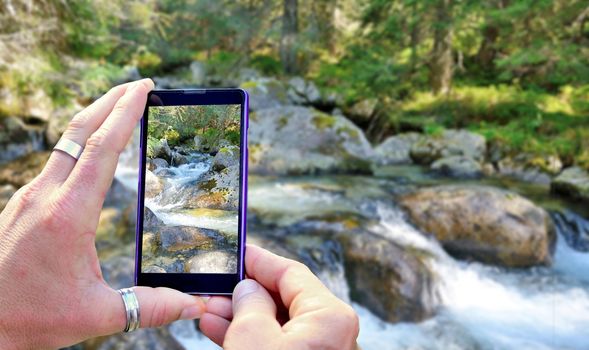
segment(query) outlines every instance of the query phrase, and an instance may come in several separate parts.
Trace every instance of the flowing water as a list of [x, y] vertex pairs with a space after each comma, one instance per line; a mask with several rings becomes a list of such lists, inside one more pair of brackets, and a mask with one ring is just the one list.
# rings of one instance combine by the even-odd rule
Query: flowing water
[[[426, 261], [435, 276], [435, 287], [439, 305], [435, 317], [420, 323], [402, 323], [392, 324], [382, 321], [361, 305], [352, 303], [360, 316], [361, 329], [358, 343], [364, 349], [589, 349], [589, 253], [573, 249], [563, 237], [570, 237], [569, 227], [556, 221], [558, 234], [553, 266], [527, 269], [510, 269], [457, 260], [446, 254], [437, 241], [421, 233], [408, 222], [404, 215], [387, 196], [398, 183], [388, 179], [345, 176], [323, 176], [317, 177], [276, 178], [251, 177], [249, 185], [249, 210], [264, 223], [280, 227], [303, 221], [311, 217], [334, 212], [368, 216], [376, 223], [370, 226], [371, 231], [402, 246], [415, 247], [430, 253]], [[171, 328], [172, 334], [188, 349], [218, 349], [215, 345], [196, 331], [192, 322], [179, 322]], [[349, 291], [343, 265], [339, 261], [330, 271], [318, 276], [338, 295], [348, 296]], [[185, 224], [196, 217], [175, 210], [172, 204], [163, 205], [155, 200], [146, 204], [167, 222]], [[192, 181], [206, 170], [180, 166], [175, 169], [172, 185], [176, 186]], [[214, 223], [198, 222], [199, 225], [221, 229], [229, 227], [229, 217], [219, 215]], [[122, 168], [118, 172], [124, 183], [134, 183], [127, 178], [133, 173]], [[579, 225], [589, 225], [578, 215]], [[543, 198], [552, 201], [546, 192]]]

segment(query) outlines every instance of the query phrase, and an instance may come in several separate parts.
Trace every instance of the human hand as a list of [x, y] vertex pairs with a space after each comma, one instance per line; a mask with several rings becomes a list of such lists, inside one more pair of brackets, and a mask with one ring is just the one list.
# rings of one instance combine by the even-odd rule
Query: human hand
[[[79, 160], [59, 151], [54, 151], [40, 175], [17, 192], [0, 215], [0, 349], [29, 349], [56, 348], [76, 343], [85, 339], [120, 332], [125, 328], [126, 320], [125, 308], [121, 296], [106, 284], [102, 276], [95, 246], [95, 234], [103, 202], [113, 178], [119, 155], [126, 145], [138, 120], [142, 117], [147, 94], [153, 87], [153, 81], [147, 79], [115, 87], [72, 119], [63, 137], [86, 146]], [[206, 307], [201, 299], [167, 288], [134, 287], [141, 309], [141, 327], [156, 327], [180, 319], [192, 319], [200, 316]]]
[[305, 265], [276, 255], [256, 246], [247, 245], [245, 260], [246, 270], [250, 278], [240, 282], [234, 290], [233, 300], [222, 297], [212, 297], [207, 304], [207, 311], [200, 319], [200, 329], [212, 340], [225, 349], [331, 349], [344, 350], [355, 349], [359, 328], [358, 317], [351, 307], [333, 295]]

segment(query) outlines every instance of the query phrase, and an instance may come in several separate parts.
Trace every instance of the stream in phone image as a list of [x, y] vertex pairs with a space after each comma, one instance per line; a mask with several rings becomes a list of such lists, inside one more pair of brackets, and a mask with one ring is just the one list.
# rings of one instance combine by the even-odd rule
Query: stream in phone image
[[150, 107], [148, 118], [146, 160], [145, 195], [141, 269], [143, 273], [225, 273], [232, 274], [237, 272], [240, 162], [240, 105], [203, 105], [199, 106], [178, 106]]

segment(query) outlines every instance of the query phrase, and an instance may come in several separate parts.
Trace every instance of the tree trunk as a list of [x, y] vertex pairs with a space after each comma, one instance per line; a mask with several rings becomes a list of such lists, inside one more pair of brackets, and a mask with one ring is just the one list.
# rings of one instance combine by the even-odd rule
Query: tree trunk
[[434, 35], [434, 45], [431, 56], [430, 71], [430, 80], [432, 89], [435, 94], [444, 94], [449, 92], [451, 87], [453, 71], [452, 40], [453, 33], [452, 22], [452, 0], [438, 0], [436, 8], [436, 15]]
[[318, 34], [322, 44], [332, 53], [334, 53], [336, 48], [335, 33], [335, 13], [337, 5], [337, 0], [314, 0], [312, 3], [313, 14], [312, 14]]
[[298, 32], [298, 17], [297, 13], [298, 9], [298, 0], [284, 0], [284, 5], [282, 33], [280, 44], [280, 55], [283, 68], [285, 73], [290, 74], [295, 74], [298, 72], [297, 65], [297, 51], [296, 44]]

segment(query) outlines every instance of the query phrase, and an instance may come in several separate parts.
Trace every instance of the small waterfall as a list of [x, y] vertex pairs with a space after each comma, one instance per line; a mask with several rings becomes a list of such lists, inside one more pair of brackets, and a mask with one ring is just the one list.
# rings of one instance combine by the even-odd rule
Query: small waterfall
[[[582, 263], [585, 269], [575, 265], [576, 273], [572, 268], [565, 271], [575, 273], [562, 275], [558, 267], [571, 263], [571, 252], [562, 250], [566, 245], [559, 238], [554, 268], [535, 268], [528, 271], [495, 267], [481, 264], [457, 261], [445, 253], [438, 242], [425, 236], [409, 225], [401, 212], [394, 207], [381, 204], [378, 209], [382, 219], [380, 233], [399, 244], [426, 250], [432, 254], [428, 264], [439, 280], [437, 287], [441, 300], [440, 309], [436, 317], [421, 324], [392, 326], [404, 329], [414, 327], [409, 333], [419, 338], [407, 343], [403, 342], [390, 348], [403, 348], [405, 343], [410, 349], [416, 344], [422, 344], [425, 339], [430, 339], [425, 348], [445, 348], [450, 345], [460, 349], [473, 347], [516, 349], [520, 348], [555, 349], [565, 348], [582, 349], [587, 345], [586, 331], [589, 327], [589, 293], [579, 280], [579, 274], [589, 275], [589, 254], [580, 253], [574, 255], [577, 263]], [[463, 340], [469, 338], [472, 344], [464, 344]], [[438, 337], [437, 332], [443, 332], [444, 336]]]

